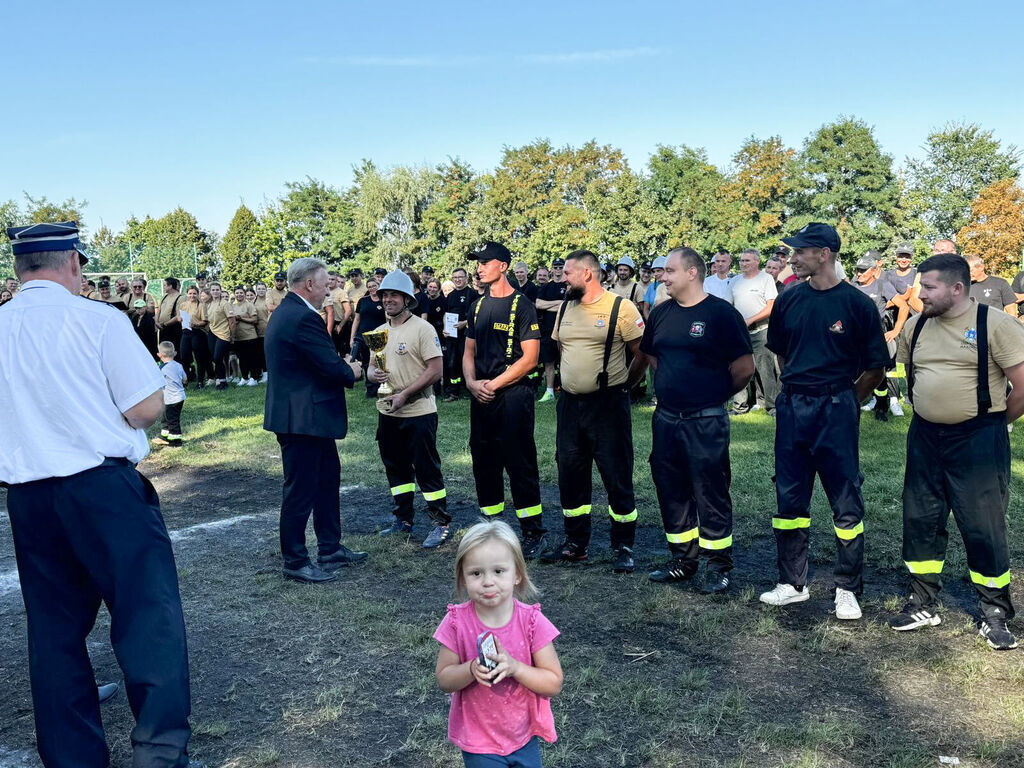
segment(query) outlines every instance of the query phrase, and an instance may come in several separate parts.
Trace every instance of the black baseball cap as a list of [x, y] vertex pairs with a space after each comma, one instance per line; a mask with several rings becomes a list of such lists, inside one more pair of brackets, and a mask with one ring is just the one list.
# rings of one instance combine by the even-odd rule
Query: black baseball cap
[[913, 256], [914, 252], [914, 249], [912, 244], [908, 242], [904, 242], [898, 246], [895, 251], [897, 257], [902, 255], [909, 256]]
[[565, 260], [559, 257], [554, 259], [552, 263], [552, 267], [565, 267]]
[[473, 259], [481, 263], [497, 260], [508, 264], [512, 264], [512, 255], [508, 249], [502, 244], [491, 241], [486, 241], [480, 249], [471, 255]]
[[386, 269], [379, 267], [374, 269], [373, 274], [376, 276], [385, 276], [389, 273]]
[[350, 269], [347, 275], [349, 277], [358, 276], [362, 277], [363, 273], [359, 267]]
[[286, 280], [287, 278], [287, 274], [282, 271], [278, 271], [274, 276], [275, 281], [278, 280]]
[[788, 257], [790, 254], [790, 249], [783, 245], [779, 245], [774, 249], [773, 253], [774, 255]]
[[205, 271], [201, 271], [196, 274], [195, 279], [207, 279], [207, 274]]
[[434, 270], [431, 266], [427, 265], [421, 268], [420, 272], [424, 274], [429, 274], [433, 275], [434, 274]]
[[643, 261], [640, 268], [646, 270], [650, 271], [652, 268], [652, 263], [650, 260], [647, 260]]
[[819, 248], [827, 248], [836, 253], [840, 252], [841, 241], [835, 228], [827, 224], [813, 221], [802, 228], [792, 236], [787, 238], [782, 238], [782, 242], [794, 248], [810, 247]]

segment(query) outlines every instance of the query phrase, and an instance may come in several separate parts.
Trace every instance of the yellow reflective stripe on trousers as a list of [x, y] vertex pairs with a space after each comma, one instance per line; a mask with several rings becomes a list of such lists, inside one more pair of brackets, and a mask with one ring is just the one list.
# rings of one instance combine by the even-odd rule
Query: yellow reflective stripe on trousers
[[504, 502], [498, 504], [482, 507], [481, 508], [481, 512], [483, 515], [490, 516], [501, 514], [504, 510]]
[[793, 518], [791, 519], [772, 517], [772, 524], [773, 528], [781, 530], [792, 530], [806, 528], [810, 528], [810, 518]]
[[563, 516], [567, 518], [583, 516], [591, 514], [592, 506], [593, 505], [588, 504], [569, 509], [563, 508]]
[[679, 544], [689, 542], [695, 539], [699, 538], [699, 528], [694, 528], [680, 533], [670, 533], [666, 532], [666, 537], [669, 543], [675, 543]]
[[894, 371], [887, 372], [887, 376], [891, 378], [904, 379], [906, 378], [906, 371], [905, 364], [901, 363], [897, 363]]
[[844, 529], [834, 526], [836, 536], [841, 539], [849, 541], [864, 533], [864, 525], [862, 520], [858, 525], [851, 529]]
[[432, 501], [444, 498], [446, 497], [446, 489], [443, 488], [437, 491], [423, 491], [422, 494], [426, 501]]
[[415, 483], [407, 483], [405, 484], [399, 485], [391, 487], [391, 491], [394, 496], [415, 491]]
[[638, 517], [638, 513], [636, 509], [625, 515], [619, 515], [614, 512], [610, 506], [608, 508], [608, 512], [612, 520], [619, 523], [626, 523], [635, 522]]
[[719, 550], [728, 548], [732, 546], [733, 540], [732, 534], [726, 537], [719, 539], [708, 539], [701, 537], [699, 539], [699, 547], [704, 549], [713, 550]]
[[516, 510], [516, 514], [518, 518], [524, 518], [541, 515], [542, 511], [542, 505], [538, 503], [538, 505]]
[[1004, 588], [1009, 584], [1011, 577], [1010, 570], [998, 576], [991, 577], [982, 575], [972, 570], [969, 570], [971, 580], [978, 585], [990, 588]]
[[943, 568], [944, 561], [940, 560], [929, 560], [925, 561], [904, 561], [908, 569], [912, 574], [940, 574]]

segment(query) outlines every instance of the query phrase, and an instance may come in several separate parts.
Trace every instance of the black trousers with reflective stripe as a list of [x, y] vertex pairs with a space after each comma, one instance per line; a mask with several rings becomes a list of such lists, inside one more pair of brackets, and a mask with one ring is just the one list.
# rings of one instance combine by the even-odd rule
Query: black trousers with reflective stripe
[[[650, 462], [666, 534], [686, 534], [699, 528], [699, 537], [711, 542], [719, 542], [732, 536], [733, 528], [732, 504], [729, 490], [731, 475], [729, 452], [730, 421], [722, 408], [722, 414], [690, 418], [671, 413], [659, 406], [652, 417], [653, 442]], [[720, 571], [729, 571], [733, 566], [731, 545], [703, 550], [711, 567]], [[699, 540], [696, 536], [684, 542], [668, 542], [671, 555], [696, 563], [700, 554]]]
[[[508, 474], [511, 493], [516, 510], [533, 509], [541, 505], [538, 463], [534, 437], [535, 407], [533, 389], [524, 383], [519, 382], [497, 393], [493, 401], [484, 405], [473, 398], [470, 409], [470, 447], [478, 502], [481, 508], [504, 504], [504, 472]], [[540, 513], [519, 518], [523, 535], [539, 535], [545, 531]]]
[[[979, 581], [1009, 574], [1010, 564], [1007, 537], [1007, 514], [1009, 498], [1010, 449], [1004, 412], [997, 412], [956, 425], [935, 424], [914, 414], [907, 437], [907, 459], [903, 497], [903, 556], [909, 567], [923, 570], [922, 563], [944, 562], [948, 539], [947, 526], [950, 509], [963, 537], [972, 584], [980, 595], [983, 611], [987, 615], [1000, 608], [1002, 618], [1013, 619], [1014, 613], [1008, 586], [990, 586]], [[915, 573], [911, 572], [912, 599], [923, 606], [933, 605], [941, 588], [941, 573]]]
[[[558, 469], [560, 500], [564, 511], [578, 510], [591, 504], [592, 486], [592, 469], [595, 461], [605, 487], [611, 511], [618, 517], [632, 516], [636, 509], [632, 476], [634, 462], [629, 391], [622, 386], [586, 395], [576, 395], [563, 391], [557, 402], [556, 458]], [[586, 545], [591, 539], [591, 513], [563, 516], [567, 539]], [[612, 549], [634, 546], [636, 519], [621, 523], [612, 516], [610, 536]]]
[[459, 395], [464, 385], [463, 378], [462, 363], [465, 347], [465, 330], [461, 329], [458, 338], [443, 338], [444, 352], [443, 360], [445, 383], [444, 389], [446, 395]]
[[[438, 417], [436, 412], [408, 418], [378, 414], [377, 442], [387, 478], [391, 488], [412, 485], [418, 481], [421, 493], [430, 494], [445, 490], [440, 458], [436, 446]], [[402, 520], [413, 523], [415, 490], [393, 493], [395, 504], [394, 515]], [[446, 497], [427, 500], [428, 515], [435, 524], [446, 525], [452, 520], [447, 511]]]
[[[775, 447], [775, 479], [778, 512], [773, 524], [777, 545], [780, 582], [801, 588], [807, 583], [809, 524], [792, 527], [795, 522], [808, 521], [815, 474], [819, 477], [832, 510], [834, 527], [851, 533], [861, 525], [865, 513], [861, 489], [863, 477], [859, 469], [859, 406], [852, 388], [835, 394], [813, 395], [791, 393], [784, 389], [777, 401]], [[836, 536], [837, 558], [834, 570], [835, 586], [860, 594], [863, 586], [864, 535], [859, 533], [847, 538]]]
[[10, 485], [7, 501], [28, 625], [29, 663], [38, 750], [46, 768], [105, 768], [109, 764], [94, 675], [85, 643], [103, 601], [111, 616], [110, 642], [124, 675], [126, 693], [136, 724], [130, 735], [135, 768], [176, 768], [188, 764], [190, 696], [185, 630], [173, 552], [153, 485], [127, 461], [108, 460], [104, 465], [66, 477]]

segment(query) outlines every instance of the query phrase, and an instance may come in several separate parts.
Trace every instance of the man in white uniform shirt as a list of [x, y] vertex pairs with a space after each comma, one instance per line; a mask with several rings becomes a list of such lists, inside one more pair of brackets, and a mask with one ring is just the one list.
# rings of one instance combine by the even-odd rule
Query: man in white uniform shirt
[[38, 750], [46, 767], [105, 768], [109, 763], [93, 672], [85, 645], [102, 600], [111, 614], [111, 642], [125, 678], [127, 696], [137, 722], [132, 732], [133, 766], [184, 768], [188, 763], [190, 693], [184, 624], [173, 554], [154, 487], [134, 467], [149, 451], [144, 430], [161, 414], [163, 378], [125, 315], [109, 305], [77, 296], [86, 257], [79, 249], [77, 224], [68, 222], [7, 229], [23, 290], [0, 310], [0, 482], [9, 486], [7, 502], [28, 626], [29, 662]]
[[711, 273], [705, 278], [703, 286], [705, 293], [716, 296], [732, 304], [734, 299], [730, 285], [732, 278], [730, 274], [732, 263], [732, 257], [728, 252], [722, 251], [715, 255], [711, 263]]
[[775, 279], [768, 273], [761, 270], [760, 252], [755, 249], [747, 249], [740, 254], [739, 261], [741, 272], [730, 281], [734, 306], [744, 318], [749, 332], [756, 371], [747, 388], [737, 393], [733, 401], [733, 413], [744, 413], [763, 402], [763, 406], [769, 414], [774, 414], [775, 400], [780, 388], [774, 354], [765, 347], [769, 319], [777, 294]]

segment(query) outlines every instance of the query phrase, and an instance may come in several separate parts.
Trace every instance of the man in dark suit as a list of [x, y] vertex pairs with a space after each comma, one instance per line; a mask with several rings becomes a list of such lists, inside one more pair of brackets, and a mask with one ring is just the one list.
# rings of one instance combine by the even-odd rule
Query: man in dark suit
[[[347, 362], [340, 357], [316, 308], [321, 306], [327, 293], [328, 276], [325, 263], [315, 258], [299, 258], [290, 265], [287, 275], [289, 290], [271, 316], [264, 340], [269, 377], [265, 406], [264, 429], [275, 432], [282, 451], [284, 481], [280, 525], [280, 535], [285, 577], [316, 584], [334, 580], [338, 569], [366, 559], [366, 553], [354, 552], [342, 545], [339, 501], [340, 463], [335, 440], [346, 437], [347, 427], [344, 388], [350, 388], [363, 375], [358, 361]], [[305, 545], [305, 529], [312, 511], [318, 544], [317, 564], [313, 564]]]

